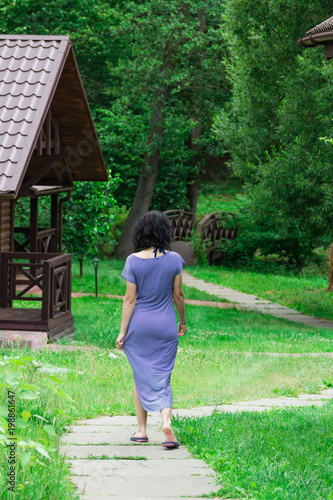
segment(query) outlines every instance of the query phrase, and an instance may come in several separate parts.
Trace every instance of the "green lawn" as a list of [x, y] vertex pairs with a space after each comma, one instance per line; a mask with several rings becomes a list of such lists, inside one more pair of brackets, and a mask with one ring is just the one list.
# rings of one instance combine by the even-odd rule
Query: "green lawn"
[[[6, 431], [8, 408], [8, 390], [14, 390], [16, 399], [17, 433], [19, 439], [17, 472], [18, 498], [32, 498], [39, 500], [76, 498], [73, 487], [69, 480], [70, 471], [58, 449], [59, 439], [66, 426], [76, 420], [99, 415], [134, 414], [132, 395], [132, 371], [124, 353], [115, 349], [115, 341], [120, 327], [122, 300], [118, 299], [83, 297], [73, 299], [72, 306], [76, 327], [74, 343], [96, 345], [96, 349], [91, 351], [59, 352], [0, 349], [0, 430]], [[333, 332], [326, 329], [317, 329], [275, 318], [255, 312], [186, 305], [189, 333], [179, 341], [179, 348], [172, 380], [175, 407], [181, 408], [244, 401], [263, 397], [294, 396], [301, 393], [315, 393], [333, 385], [333, 359], [324, 356], [312, 357], [305, 354], [333, 352]], [[193, 443], [187, 441], [188, 425], [177, 421], [180, 439], [198, 453], [193, 444], [199, 444], [205, 453], [203, 457], [224, 474], [219, 495], [232, 491], [244, 496], [244, 492], [252, 498], [301, 498], [302, 490], [293, 486], [289, 497], [278, 496], [286, 487], [279, 475], [281, 471], [278, 466], [272, 468], [271, 485], [265, 474], [264, 464], [275, 464], [274, 451], [267, 451], [266, 459], [251, 466], [253, 456], [249, 453], [248, 463], [237, 467], [231, 429], [229, 443], [222, 441], [223, 448], [217, 446], [215, 436], [224, 425], [232, 426], [231, 419], [226, 423], [207, 420], [207, 427], [212, 436], [211, 442], [217, 454], [214, 459], [206, 443], [193, 438]], [[101, 293], [123, 295], [126, 282], [119, 276], [124, 262], [101, 261], [99, 271]], [[311, 463], [308, 469], [308, 477], [315, 478], [319, 467], [323, 470], [317, 480], [311, 479], [319, 492], [324, 483], [322, 478], [330, 468], [326, 452], [328, 438], [323, 416], [317, 416], [318, 428], [316, 433], [322, 432], [323, 439], [317, 453], [319, 465]], [[94, 293], [94, 268], [86, 264], [84, 278], [79, 278], [74, 264], [74, 290]], [[258, 429], [258, 415], [242, 421], [244, 442]], [[9, 499], [4, 476], [0, 474], [0, 498]], [[271, 357], [264, 353], [305, 353], [301, 357]], [[267, 425], [261, 434], [263, 443], [269, 448], [271, 440]], [[5, 466], [9, 450], [4, 446], [0, 458], [0, 469]], [[192, 298], [211, 298], [206, 294], [193, 292]], [[263, 496], [274, 486], [277, 496]], [[221, 457], [228, 457], [221, 470]], [[290, 436], [290, 447], [295, 445], [295, 439]], [[290, 470], [296, 470], [296, 465], [290, 461]], [[194, 430], [202, 422], [190, 424]], [[290, 434], [285, 434], [285, 449]], [[185, 293], [188, 298], [190, 290], [186, 288]]]
[[266, 411], [262, 413], [242, 412], [234, 414], [216, 414], [196, 419], [192, 418], [180, 418], [173, 420], [178, 439], [187, 446], [194, 455], [207, 461], [217, 472], [219, 486], [218, 495], [224, 498], [243, 498], [281, 500], [313, 500], [333, 498], [333, 466], [332, 439], [333, 403], [331, 402], [320, 408], [312, 407], [295, 409]]
[[221, 178], [221, 183], [217, 183], [212, 180], [206, 180], [200, 183], [200, 190], [198, 199], [196, 221], [198, 222], [206, 215], [211, 212], [220, 211], [225, 211], [237, 213], [242, 204], [241, 199], [237, 196], [242, 193], [242, 187], [238, 180], [230, 178], [225, 178], [222, 173]]
[[[260, 264], [256, 270], [236, 268], [209, 266], [186, 266], [186, 270], [194, 276], [209, 282], [229, 287], [243, 292], [252, 294], [295, 309], [303, 313], [326, 319], [333, 320], [333, 294], [325, 291], [327, 286], [326, 269], [321, 273], [314, 265], [307, 267], [301, 275], [296, 275], [280, 267]], [[126, 282], [120, 275], [124, 265], [124, 261], [110, 260], [102, 260], [99, 265], [98, 272], [98, 290], [100, 294], [123, 295], [126, 289]], [[95, 293], [94, 268], [92, 262], [86, 262], [84, 266], [84, 276], [80, 279], [78, 262], [73, 263], [73, 275], [72, 292]], [[224, 301], [216, 296], [184, 286], [185, 299]]]
[[283, 273], [277, 270], [268, 272], [263, 270], [254, 271], [250, 270], [225, 267], [195, 266], [187, 267], [187, 271], [194, 276], [206, 281], [232, 288], [245, 293], [254, 294], [260, 297], [295, 309], [305, 314], [312, 315], [333, 321], [333, 294], [325, 291], [327, 287], [327, 278], [319, 275], [307, 274], [304, 273], [298, 276], [287, 272]]
[[[75, 498], [72, 485], [68, 479], [70, 472], [58, 450], [59, 437], [74, 420], [100, 415], [134, 414], [132, 395], [132, 372], [124, 353], [113, 348], [119, 328], [122, 301], [115, 299], [85, 297], [73, 300], [73, 311], [76, 323], [75, 342], [79, 344], [87, 342], [100, 347], [92, 351], [59, 352], [0, 349], [0, 428], [6, 430], [7, 390], [14, 390], [17, 403], [17, 435], [21, 444], [18, 448], [17, 483], [21, 489], [21, 498], [33, 498], [37, 500]], [[194, 406], [219, 404], [264, 397], [290, 396], [305, 392], [317, 392], [333, 384], [333, 360], [326, 357], [272, 357], [254, 352], [303, 352], [332, 350], [332, 332], [292, 324], [257, 313], [232, 309], [223, 310], [197, 306], [187, 306], [188, 334], [180, 339], [178, 356], [172, 378], [175, 407], [189, 408]], [[0, 498], [8, 499], [3, 476], [0, 480]], [[4, 447], [0, 460], [0, 467], [4, 467], [9, 451]], [[46, 371], [40, 372], [42, 366]]]
[[[126, 290], [126, 280], [120, 276], [124, 266], [124, 260], [109, 260], [105, 259], [100, 261], [98, 268], [98, 293], [102, 295], [124, 295]], [[84, 262], [84, 272], [82, 277], [79, 276], [79, 265], [77, 261], [73, 261], [72, 278], [72, 292], [91, 293], [95, 294], [95, 269], [92, 262], [88, 261]], [[223, 302], [227, 302], [225, 300], [210, 294], [196, 290], [187, 286], [183, 286], [184, 294], [187, 299], [203, 300]]]

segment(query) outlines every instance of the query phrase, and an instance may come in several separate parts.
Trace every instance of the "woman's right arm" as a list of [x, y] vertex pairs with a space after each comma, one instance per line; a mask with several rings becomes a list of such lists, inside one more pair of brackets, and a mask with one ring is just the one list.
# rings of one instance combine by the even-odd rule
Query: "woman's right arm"
[[[185, 301], [184, 294], [182, 288], [182, 272], [174, 278], [173, 289], [173, 299], [179, 316], [180, 322], [178, 326], [178, 332], [179, 336], [184, 336], [187, 330], [185, 314]], [[183, 325], [180, 323], [185, 323]]]

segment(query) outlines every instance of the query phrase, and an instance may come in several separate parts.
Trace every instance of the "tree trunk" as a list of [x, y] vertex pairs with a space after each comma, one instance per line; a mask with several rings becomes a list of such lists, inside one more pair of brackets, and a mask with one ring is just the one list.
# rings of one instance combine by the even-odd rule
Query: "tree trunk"
[[79, 260], [80, 278], [84, 277], [83, 276], [83, 256], [81, 256]]
[[136, 193], [131, 208], [114, 253], [115, 258], [126, 258], [134, 249], [132, 242], [132, 237], [137, 219], [149, 211], [150, 204], [152, 198], [159, 169], [160, 147], [154, 145], [156, 136], [161, 137], [163, 132], [162, 121], [162, 112], [164, 105], [160, 99], [156, 105], [150, 124], [150, 130], [147, 142], [147, 151], [151, 151], [152, 147], [154, 148], [153, 154], [145, 153], [144, 162], [142, 167]]
[[[200, 107], [200, 98], [198, 98], [198, 109], [195, 117], [192, 118], [193, 121], [197, 123], [191, 134], [191, 148], [194, 153], [193, 164], [194, 176], [190, 174], [189, 176], [187, 188], [187, 197], [189, 202], [190, 210], [193, 215], [193, 219], [195, 219], [196, 212], [198, 199], [199, 189], [199, 184], [201, 167], [200, 160], [200, 147], [197, 143], [197, 139], [201, 136], [202, 130], [201, 122], [202, 114]], [[204, 8], [199, 13], [198, 19], [199, 21], [199, 30], [204, 33], [207, 31], [206, 18]], [[199, 96], [201, 92], [197, 92]]]
[[[127, 257], [134, 250], [132, 238], [136, 222], [143, 215], [148, 212], [154, 192], [155, 185], [159, 170], [160, 148], [160, 144], [163, 133], [163, 112], [167, 97], [165, 88], [163, 88], [161, 82], [161, 88], [157, 91], [155, 106], [150, 121], [150, 129], [148, 134], [144, 159], [135, 196], [128, 216], [114, 252], [114, 257], [119, 259]], [[173, 50], [172, 43], [169, 41], [166, 45], [160, 75], [160, 82], [172, 67], [169, 60], [171, 54]]]
[[200, 169], [201, 171], [200, 159], [199, 154], [200, 150], [200, 146], [196, 143], [196, 139], [198, 139], [201, 135], [201, 124], [199, 121], [192, 132], [191, 137], [191, 149], [195, 152], [194, 161], [195, 172], [194, 177], [190, 174], [187, 187], [187, 197], [189, 202], [190, 210], [193, 215], [194, 220], [196, 213], [198, 199], [199, 189]]
[[333, 291], [333, 244], [331, 244], [329, 252], [329, 271], [328, 282], [328, 286], [327, 291]]

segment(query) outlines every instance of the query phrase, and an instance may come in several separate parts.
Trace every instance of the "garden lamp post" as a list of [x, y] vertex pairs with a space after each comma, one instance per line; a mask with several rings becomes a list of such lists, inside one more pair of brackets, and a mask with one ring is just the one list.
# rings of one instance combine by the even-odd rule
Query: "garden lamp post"
[[98, 287], [97, 276], [99, 260], [96, 256], [93, 260], [95, 271], [95, 290], [96, 298], [97, 300], [98, 292]]

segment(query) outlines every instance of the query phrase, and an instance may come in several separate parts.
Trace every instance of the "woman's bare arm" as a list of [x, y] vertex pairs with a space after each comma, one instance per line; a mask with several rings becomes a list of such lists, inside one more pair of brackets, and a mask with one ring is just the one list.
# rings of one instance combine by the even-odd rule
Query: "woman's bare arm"
[[175, 277], [173, 285], [173, 299], [179, 316], [180, 322], [178, 326], [178, 332], [181, 337], [186, 334], [187, 328], [186, 324], [180, 324], [182, 323], [186, 323], [185, 312], [185, 301], [184, 294], [182, 288], [182, 273], [181, 273]]
[[126, 335], [128, 326], [133, 313], [134, 308], [136, 303], [136, 284], [127, 281], [126, 293], [123, 301], [122, 312], [122, 317], [120, 333], [116, 341], [117, 349], [123, 349], [124, 339]]

